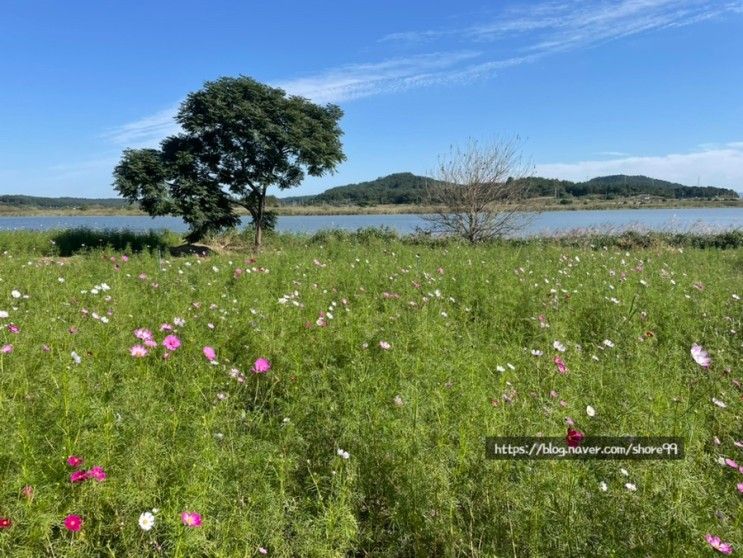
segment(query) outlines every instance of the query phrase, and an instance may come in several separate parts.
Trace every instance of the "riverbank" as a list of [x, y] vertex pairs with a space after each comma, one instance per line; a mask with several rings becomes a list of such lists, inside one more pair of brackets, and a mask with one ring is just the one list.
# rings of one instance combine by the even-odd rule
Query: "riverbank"
[[[523, 210], [537, 212], [544, 211], [608, 210], [635, 209], [670, 209], [730, 207], [743, 209], [743, 200], [665, 199], [645, 199], [648, 197], [635, 197], [609, 200], [590, 198], [578, 198], [559, 200], [552, 198], [541, 198], [530, 200], [518, 206]], [[311, 216], [316, 215], [379, 215], [424, 214], [434, 213], [440, 209], [434, 206], [411, 204], [390, 204], [367, 206], [345, 205], [289, 205], [268, 207], [279, 215]], [[140, 216], [148, 214], [135, 207], [116, 208], [93, 206], [82, 209], [54, 209], [0, 205], [0, 216], [14, 217], [29, 216]], [[240, 209], [237, 213], [242, 216], [250, 215], [246, 210]], [[511, 209], [513, 206], [495, 206], [501, 209]]]

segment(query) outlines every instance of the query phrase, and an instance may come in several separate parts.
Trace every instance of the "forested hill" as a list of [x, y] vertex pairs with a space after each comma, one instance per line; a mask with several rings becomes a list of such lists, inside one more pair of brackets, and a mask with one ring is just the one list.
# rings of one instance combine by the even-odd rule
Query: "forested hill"
[[282, 203], [297, 204], [350, 204], [363, 205], [386, 204], [416, 204], [421, 203], [426, 184], [432, 182], [429, 178], [407, 172], [392, 174], [370, 181], [332, 188], [315, 196], [302, 196], [282, 199]]
[[129, 206], [129, 202], [121, 198], [88, 198], [66, 197], [53, 198], [15, 194], [11, 195], [0, 195], [0, 206], [6, 206], [18, 208], [66, 209], [78, 209], [91, 206], [111, 208], [120, 208]]
[[[584, 182], [576, 182], [538, 177], [519, 179], [516, 184], [526, 186], [527, 197], [542, 197], [546, 196], [563, 198], [588, 196], [610, 198], [644, 195], [673, 199], [703, 198], [708, 199], [738, 199], [738, 194], [732, 189], [709, 187], [689, 186], [643, 176], [614, 175], [594, 178]], [[342, 205], [415, 204], [422, 203], [424, 189], [431, 179], [409, 173], [395, 173], [375, 180], [331, 188], [315, 196], [300, 196], [284, 198], [280, 202], [289, 205], [306, 205], [323, 204]]]

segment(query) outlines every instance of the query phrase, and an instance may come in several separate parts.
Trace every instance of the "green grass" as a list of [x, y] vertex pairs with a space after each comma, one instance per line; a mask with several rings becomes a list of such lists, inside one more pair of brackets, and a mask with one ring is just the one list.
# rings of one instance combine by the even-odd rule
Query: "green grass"
[[[736, 240], [706, 242], [732, 249], [671, 246], [672, 237], [630, 237], [567, 242], [529, 241], [474, 247], [367, 231], [358, 235], [324, 233], [311, 238], [275, 236], [252, 263], [249, 254], [171, 258], [165, 249], [173, 238], [111, 238], [73, 243], [63, 259], [53, 232], [0, 234], [0, 308], [11, 315], [1, 320], [0, 345], [12, 343], [13, 353], [0, 354], [0, 411], [6, 432], [0, 453], [0, 516], [12, 519], [12, 527], [0, 530], [0, 556], [157, 556], [252, 557], [264, 546], [271, 556], [713, 556], [703, 537], [708, 532], [743, 547], [743, 496], [735, 489], [743, 475], [716, 462], [721, 455], [743, 461], [743, 451], [732, 443], [743, 438], [743, 400], [732, 380], [742, 380], [741, 324], [743, 287], [743, 252]], [[681, 461], [496, 461], [485, 459], [484, 437], [502, 435], [565, 436], [567, 416], [587, 435], [679, 435], [686, 441], [686, 458]], [[185, 319], [175, 330], [183, 345], [165, 360], [163, 346], [140, 359], [129, 356], [136, 328], [150, 328], [161, 343], [160, 324]], [[107, 470], [106, 482], [70, 483], [66, 457], [74, 453]], [[714, 362], [708, 371], [697, 365], [688, 352], [695, 341], [708, 349]], [[553, 363], [555, 339], [564, 343], [569, 374], [559, 375]], [[136, 524], [140, 513], [157, 508], [155, 528], [145, 533]], [[203, 527], [188, 529], [179, 522], [184, 509], [202, 514]], [[66, 532], [61, 521], [74, 512], [85, 519], [80, 533]], [[273, 370], [262, 376], [249, 372], [257, 357], [270, 358]], [[201, 352], [206, 345], [216, 348], [218, 365], [210, 364]], [[229, 376], [233, 367], [245, 374], [244, 384]], [[16, 335], [5, 329], [10, 321], [21, 328]], [[315, 324], [322, 312], [326, 313], [326, 328]], [[586, 405], [596, 408], [596, 417], [586, 416]], [[14, 288], [29, 298], [12, 298]], [[105, 282], [111, 289], [91, 292]]]

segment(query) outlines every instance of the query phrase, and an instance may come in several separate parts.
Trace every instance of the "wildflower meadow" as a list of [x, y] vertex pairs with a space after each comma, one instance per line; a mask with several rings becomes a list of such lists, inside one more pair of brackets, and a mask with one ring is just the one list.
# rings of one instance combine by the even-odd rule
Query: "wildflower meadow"
[[[217, 254], [174, 257], [150, 235], [138, 245], [81, 247], [63, 255], [47, 233], [1, 233], [0, 238], [0, 412], [6, 432], [0, 451], [0, 556], [25, 557], [482, 556], [713, 556], [743, 553], [743, 249], [681, 246], [660, 241], [624, 246], [598, 238], [573, 245], [545, 240], [501, 242], [478, 246], [370, 235], [270, 236], [260, 253], [223, 245]], [[491, 460], [484, 451], [487, 436], [560, 436], [577, 445], [584, 436], [679, 436], [685, 441], [685, 458], [680, 460]]]

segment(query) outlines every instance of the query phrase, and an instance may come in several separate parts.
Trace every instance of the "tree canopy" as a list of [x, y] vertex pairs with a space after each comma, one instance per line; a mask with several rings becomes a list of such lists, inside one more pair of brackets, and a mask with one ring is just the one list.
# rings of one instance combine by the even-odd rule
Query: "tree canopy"
[[237, 78], [225, 77], [206, 83], [202, 89], [189, 94], [175, 117], [183, 132], [163, 140], [159, 149], [126, 149], [114, 172], [114, 187], [124, 198], [137, 203], [151, 215], [180, 215], [190, 227], [189, 240], [198, 240], [208, 233], [237, 225], [240, 221], [235, 209], [241, 205], [251, 213], [256, 232], [256, 245], [260, 245], [262, 233], [266, 220], [266, 192], [271, 185], [283, 190], [300, 185], [306, 175], [319, 176], [332, 171], [345, 159], [340, 140], [342, 133], [339, 124], [343, 110], [332, 104], [321, 106], [301, 97], [287, 95], [285, 91], [258, 82], [243, 75]]

